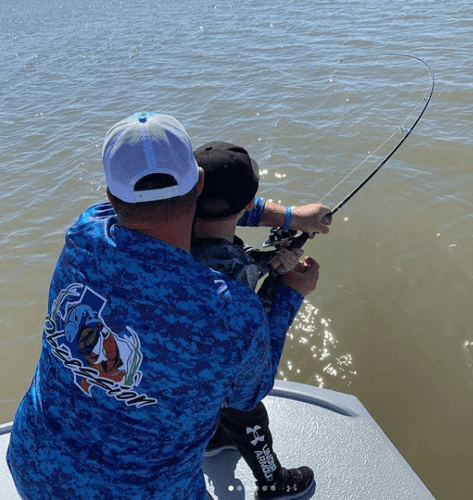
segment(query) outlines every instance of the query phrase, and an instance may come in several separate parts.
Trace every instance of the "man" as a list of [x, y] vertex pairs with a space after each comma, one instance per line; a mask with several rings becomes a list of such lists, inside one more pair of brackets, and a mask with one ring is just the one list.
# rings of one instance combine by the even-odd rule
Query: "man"
[[[270, 326], [257, 295], [244, 286], [196, 262], [189, 253], [196, 200], [205, 180], [194, 159], [191, 143], [182, 125], [170, 116], [140, 112], [116, 124], [107, 133], [102, 152], [110, 202], [89, 207], [69, 230], [51, 281], [40, 359], [31, 385], [16, 413], [8, 454], [10, 470], [21, 497], [27, 500], [91, 500], [116, 499], [203, 500], [207, 498], [201, 467], [205, 448], [215, 430], [222, 404], [242, 410], [252, 409], [271, 389], [284, 342], [285, 332], [298, 310], [293, 299], [281, 305], [278, 320], [279, 328]], [[317, 286], [318, 266], [313, 264], [283, 276], [292, 297], [307, 294]]]
[[[192, 253], [198, 261], [224, 273], [255, 290], [263, 266], [255, 262], [245, 250], [243, 243], [235, 234], [236, 227], [242, 216], [253, 208], [259, 182], [258, 165], [241, 146], [215, 140], [203, 145], [195, 151], [196, 161], [205, 174], [204, 188], [197, 201], [196, 219], [192, 244]], [[288, 470], [282, 467], [273, 448], [268, 416], [264, 405], [261, 401], [255, 408], [249, 411], [242, 411], [227, 407], [222, 409], [219, 426], [207, 449], [206, 456], [213, 456], [225, 449], [237, 448], [253, 472], [257, 486], [256, 498], [260, 500], [299, 498], [313, 485], [314, 472], [306, 466]], [[280, 274], [284, 274], [294, 268], [303, 251], [296, 248], [292, 252], [286, 248], [279, 251], [269, 265]], [[286, 294], [285, 285], [277, 287], [276, 295], [269, 306], [269, 314], [278, 317], [279, 294]], [[257, 430], [256, 434], [247, 430]]]

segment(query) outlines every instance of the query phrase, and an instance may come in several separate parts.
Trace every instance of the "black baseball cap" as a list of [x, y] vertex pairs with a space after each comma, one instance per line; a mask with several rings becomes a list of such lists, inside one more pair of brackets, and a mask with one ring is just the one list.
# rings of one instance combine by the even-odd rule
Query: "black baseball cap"
[[228, 217], [236, 214], [246, 207], [252, 200], [257, 192], [259, 181], [259, 168], [257, 163], [252, 159], [244, 148], [230, 143], [215, 141], [204, 144], [194, 151], [196, 162], [205, 172], [204, 187], [197, 200], [196, 217], [203, 219], [212, 219]]

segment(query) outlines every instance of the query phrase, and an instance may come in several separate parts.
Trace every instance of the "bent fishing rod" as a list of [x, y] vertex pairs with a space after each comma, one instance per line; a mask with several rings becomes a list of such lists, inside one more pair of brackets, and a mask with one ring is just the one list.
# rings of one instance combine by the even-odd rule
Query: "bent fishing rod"
[[[383, 167], [402, 145], [409, 136], [422, 117], [430, 102], [434, 91], [435, 80], [433, 72], [429, 65], [423, 60], [415, 56], [403, 54], [380, 54], [395, 56], [406, 57], [417, 60], [427, 68], [430, 78], [430, 82], [423, 96], [424, 104], [420, 112], [410, 128], [404, 129], [403, 126], [397, 127], [405, 134], [401, 139], [389, 153], [371, 172], [358, 186], [332, 209], [324, 216], [330, 218], [363, 188], [372, 177]], [[272, 228], [270, 234], [269, 239], [263, 243], [263, 247], [275, 246], [279, 246], [282, 241], [290, 241], [289, 248], [301, 248], [310, 237], [310, 233], [302, 232], [300, 235], [296, 236], [297, 231], [292, 230], [284, 231], [280, 228]], [[394, 133], [388, 139], [364, 160], [352, 170], [351, 174], [358, 168], [384, 144], [392, 138]], [[365, 58], [370, 56], [362, 56], [342, 60], [341, 63], [347, 61]], [[405, 124], [420, 105], [419, 103], [402, 124]], [[347, 178], [345, 177], [336, 187], [342, 182]], [[334, 187], [328, 194], [333, 191]]]

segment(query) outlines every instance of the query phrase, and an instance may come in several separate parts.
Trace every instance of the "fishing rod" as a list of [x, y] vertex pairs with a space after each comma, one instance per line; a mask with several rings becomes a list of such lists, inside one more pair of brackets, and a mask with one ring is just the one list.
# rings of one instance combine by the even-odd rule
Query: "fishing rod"
[[[363, 188], [371, 178], [383, 167], [402, 145], [409, 136], [422, 117], [430, 102], [433, 94], [435, 83], [434, 73], [429, 65], [423, 60], [415, 56], [403, 54], [379, 54], [386, 55], [406, 57], [417, 60], [427, 68], [430, 78], [430, 82], [423, 96], [424, 104], [419, 114], [411, 127], [404, 129], [401, 125], [400, 130], [405, 133], [401, 139], [389, 153], [372, 171], [358, 186], [332, 209], [324, 216], [330, 218]], [[280, 228], [271, 228], [269, 239], [264, 242], [263, 247], [278, 246], [284, 241], [290, 241], [289, 248], [301, 248], [310, 237], [309, 233], [303, 232], [296, 237], [297, 231], [294, 230], [284, 231]], [[368, 158], [384, 144], [392, 138], [394, 133], [388, 139], [364, 160], [351, 171], [349, 175], [362, 165]], [[353, 60], [366, 58], [372, 56], [360, 56], [341, 60], [340, 63]], [[421, 104], [419, 103], [406, 119], [403, 123], [404, 124]], [[337, 186], [347, 178], [347, 175]], [[333, 191], [334, 187], [328, 194]]]

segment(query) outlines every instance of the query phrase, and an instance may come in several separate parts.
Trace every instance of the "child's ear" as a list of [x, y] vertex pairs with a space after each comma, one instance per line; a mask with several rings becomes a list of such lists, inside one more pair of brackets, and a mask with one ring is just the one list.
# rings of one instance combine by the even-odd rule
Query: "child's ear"
[[248, 204], [245, 208], [245, 211], [249, 211], [249, 210], [253, 209], [255, 200], [255, 198], [253, 198]]

